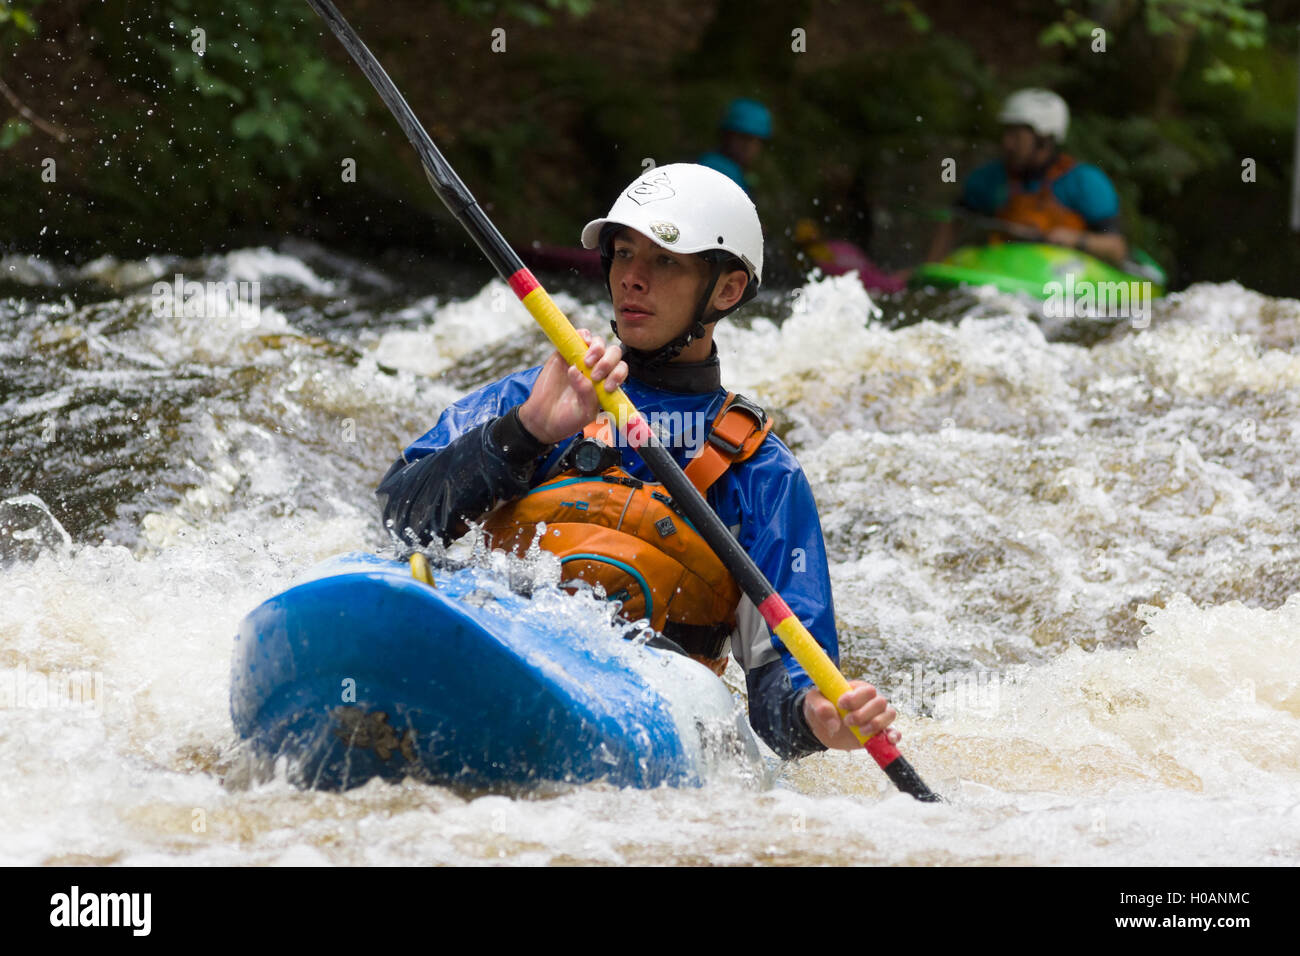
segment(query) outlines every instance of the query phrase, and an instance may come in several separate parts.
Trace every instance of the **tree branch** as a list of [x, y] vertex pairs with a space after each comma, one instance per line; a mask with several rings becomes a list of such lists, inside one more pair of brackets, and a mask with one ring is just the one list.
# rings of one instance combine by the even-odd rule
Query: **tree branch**
[[36, 115], [27, 107], [21, 101], [8, 85], [0, 77], [0, 92], [19, 114], [44, 132], [62, 142], [67, 142], [71, 138], [66, 131], [59, 127], [42, 119]]

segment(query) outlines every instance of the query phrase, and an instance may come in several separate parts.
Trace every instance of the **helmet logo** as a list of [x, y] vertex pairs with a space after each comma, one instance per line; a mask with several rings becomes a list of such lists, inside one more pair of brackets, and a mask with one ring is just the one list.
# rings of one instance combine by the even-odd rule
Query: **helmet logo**
[[672, 187], [667, 174], [660, 170], [637, 181], [625, 195], [639, 205], [670, 198], [675, 195], [675, 191]]
[[677, 227], [673, 223], [660, 221], [649, 223], [649, 230], [660, 240], [665, 243], [671, 244], [676, 242], [680, 237], [680, 233]]

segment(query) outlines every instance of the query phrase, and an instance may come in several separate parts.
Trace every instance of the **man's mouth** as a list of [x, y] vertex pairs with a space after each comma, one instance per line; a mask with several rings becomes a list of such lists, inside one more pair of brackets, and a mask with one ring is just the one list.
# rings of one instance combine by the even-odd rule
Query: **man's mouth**
[[620, 315], [627, 319], [636, 320], [646, 318], [653, 314], [651, 310], [638, 304], [625, 304], [620, 309]]

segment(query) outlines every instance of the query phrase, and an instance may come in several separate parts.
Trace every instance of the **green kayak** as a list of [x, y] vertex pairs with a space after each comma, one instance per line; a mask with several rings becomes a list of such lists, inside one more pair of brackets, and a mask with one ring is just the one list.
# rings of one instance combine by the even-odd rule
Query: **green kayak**
[[[1062, 296], [1075, 299], [1087, 295], [1103, 303], [1118, 297], [1141, 294], [1148, 298], [1162, 296], [1165, 290], [1166, 274], [1145, 252], [1134, 250], [1134, 261], [1125, 264], [1133, 271], [1125, 271], [1078, 250], [1055, 245], [1021, 242], [1002, 242], [985, 245], [960, 247], [941, 262], [925, 263], [914, 270], [909, 283], [913, 288], [929, 286], [944, 288], [990, 285], [1007, 292], [1023, 292], [1043, 301]], [[1149, 288], [1131, 285], [1149, 281]]]

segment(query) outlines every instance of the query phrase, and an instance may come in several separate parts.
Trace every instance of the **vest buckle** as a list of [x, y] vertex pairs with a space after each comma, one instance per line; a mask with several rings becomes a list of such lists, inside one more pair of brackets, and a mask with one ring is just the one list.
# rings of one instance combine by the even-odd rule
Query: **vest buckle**
[[[738, 393], [732, 395], [730, 401], [723, 407], [719, 423], [734, 409], [744, 412], [754, 419], [756, 424], [754, 431], [762, 430], [766, 424], [768, 416], [763, 408], [745, 396]], [[739, 455], [743, 449], [743, 440], [739, 445], [721, 436], [716, 426], [710, 430], [707, 441], [731, 457]]]

